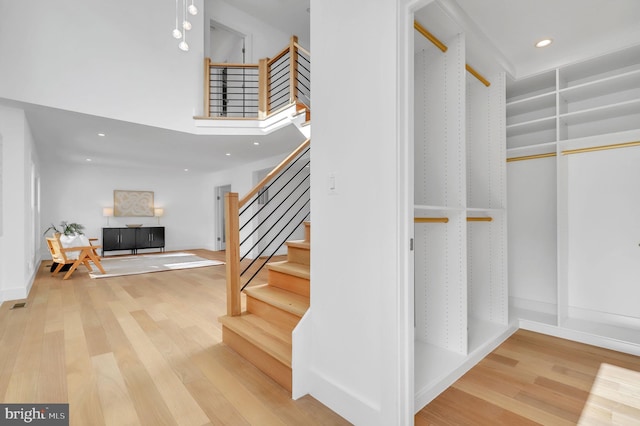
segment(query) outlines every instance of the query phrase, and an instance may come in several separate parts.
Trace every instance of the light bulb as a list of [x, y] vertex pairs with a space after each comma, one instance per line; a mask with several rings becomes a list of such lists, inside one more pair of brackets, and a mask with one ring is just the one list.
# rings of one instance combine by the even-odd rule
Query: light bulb
[[175, 28], [172, 33], [173, 37], [177, 39], [180, 39], [182, 36], [182, 32], [177, 28]]
[[188, 45], [185, 41], [183, 41], [178, 44], [179, 49], [180, 49], [186, 52], [189, 51], [189, 47]]
[[188, 8], [188, 12], [192, 15], [197, 15], [198, 11], [197, 7], [193, 4], [191, 4]]
[[188, 31], [189, 30], [191, 30], [192, 26], [190, 22], [188, 21], [184, 21], [183, 24], [183, 28]]

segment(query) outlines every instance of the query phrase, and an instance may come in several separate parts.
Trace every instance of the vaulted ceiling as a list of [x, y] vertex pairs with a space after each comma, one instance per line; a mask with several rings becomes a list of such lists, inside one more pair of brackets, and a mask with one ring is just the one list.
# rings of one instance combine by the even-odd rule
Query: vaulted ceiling
[[[463, 29], [490, 46], [513, 76], [520, 77], [536, 73], [569, 62], [573, 62], [634, 44], [640, 44], [640, 0], [434, 0], [449, 14], [455, 14], [463, 21]], [[28, 106], [26, 112], [43, 154], [54, 158], [63, 152], [74, 154], [66, 160], [80, 163], [93, 156], [103, 156], [109, 165], [127, 167], [133, 164], [146, 164], [150, 167], [190, 168], [196, 170], [217, 170], [290, 150], [291, 142], [281, 142], [284, 138], [298, 142], [299, 136], [293, 128], [278, 134], [260, 137], [261, 146], [255, 146], [256, 137], [242, 136], [227, 137], [199, 136], [159, 129], [79, 114]], [[310, 0], [223, 0], [231, 5], [288, 33], [309, 37]], [[532, 44], [543, 37], [550, 37], [555, 41], [549, 48], [537, 49]], [[167, 155], [157, 155], [159, 142]], [[98, 131], [106, 133], [104, 138], [96, 136]], [[232, 151], [234, 156], [225, 156]]]

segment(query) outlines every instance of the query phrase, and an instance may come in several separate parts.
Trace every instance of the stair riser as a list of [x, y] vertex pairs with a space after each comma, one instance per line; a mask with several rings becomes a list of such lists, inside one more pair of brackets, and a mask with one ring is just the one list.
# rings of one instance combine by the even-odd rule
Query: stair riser
[[288, 246], [288, 252], [287, 259], [288, 261], [302, 264], [306, 265], [310, 265], [310, 251], [311, 250], [292, 246]]
[[269, 285], [283, 289], [303, 296], [310, 297], [310, 283], [309, 279], [302, 278], [272, 270], [269, 270], [268, 275], [268, 281]]
[[247, 311], [259, 316], [267, 321], [290, 332], [295, 328], [300, 319], [301, 318], [289, 312], [284, 311], [275, 306], [269, 304], [263, 301], [254, 298], [247, 295], [246, 304], [247, 302]]
[[263, 351], [259, 348], [228, 328], [223, 325], [223, 342], [279, 384], [290, 392], [292, 388], [292, 372], [290, 368]]
[[311, 235], [310, 226], [310, 222], [305, 222], [305, 241], [310, 242]]

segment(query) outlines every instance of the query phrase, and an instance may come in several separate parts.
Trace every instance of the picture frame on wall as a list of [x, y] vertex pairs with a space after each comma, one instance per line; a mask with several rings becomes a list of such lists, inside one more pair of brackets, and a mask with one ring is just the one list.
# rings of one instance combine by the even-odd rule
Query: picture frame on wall
[[154, 191], [149, 191], [114, 190], [114, 217], [154, 217]]

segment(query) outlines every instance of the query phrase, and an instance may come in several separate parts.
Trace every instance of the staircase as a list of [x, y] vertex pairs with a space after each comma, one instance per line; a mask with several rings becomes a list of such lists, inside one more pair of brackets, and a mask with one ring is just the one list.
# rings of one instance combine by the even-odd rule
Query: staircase
[[292, 388], [292, 371], [291, 367], [292, 351], [292, 332], [309, 307], [310, 287], [310, 222], [305, 222], [305, 239], [300, 241], [288, 241], [286, 244], [288, 248], [287, 261], [268, 263], [268, 284], [247, 287], [244, 291], [246, 298], [246, 310], [239, 316], [224, 316], [219, 318], [223, 332], [223, 342], [229, 346], [290, 392]]

